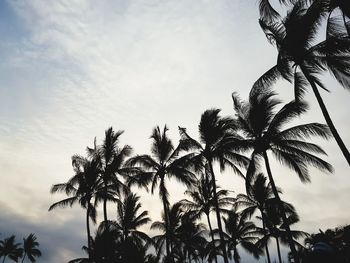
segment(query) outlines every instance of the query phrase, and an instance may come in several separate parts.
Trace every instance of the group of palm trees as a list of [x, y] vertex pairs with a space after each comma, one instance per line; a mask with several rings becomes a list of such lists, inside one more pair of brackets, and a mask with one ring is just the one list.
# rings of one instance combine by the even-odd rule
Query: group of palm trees
[[13, 261], [18, 262], [18, 260], [22, 260], [19, 262], [25, 262], [27, 259], [31, 262], [35, 262], [37, 257], [39, 257], [42, 255], [40, 250], [38, 249], [39, 245], [37, 241], [37, 237], [32, 233], [25, 238], [23, 238], [23, 246], [21, 247], [22, 244], [16, 242], [15, 235], [8, 237], [3, 240], [0, 240], [0, 259], [4, 263], [7, 258]]
[[[254, 83], [247, 101], [241, 100], [237, 93], [232, 94], [234, 109], [232, 116], [222, 116], [219, 109], [208, 109], [202, 115], [198, 128], [199, 140], [188, 134], [186, 128], [179, 127], [180, 140], [176, 145], [168, 136], [166, 126], [162, 129], [158, 126], [153, 129], [151, 137], [151, 154], [132, 155], [132, 148], [128, 145], [121, 147], [118, 142], [123, 131], [106, 130], [103, 142], [98, 145], [95, 139], [93, 148], [87, 147], [87, 157], [75, 155], [71, 159], [75, 175], [64, 183], [53, 185], [51, 192], [64, 192], [68, 197], [50, 206], [49, 210], [79, 203], [86, 211], [87, 245], [84, 249], [89, 257], [76, 259], [69, 262], [217, 262], [221, 259], [226, 263], [232, 258], [236, 263], [240, 262], [239, 248], [243, 248], [257, 258], [264, 254], [268, 263], [272, 262], [269, 244], [272, 240], [276, 242], [278, 261], [283, 262], [280, 247], [281, 243], [290, 247], [292, 262], [301, 263], [299, 252], [302, 247], [298, 239], [308, 234], [291, 228], [299, 219], [294, 207], [281, 199], [281, 190], [276, 184], [270, 162], [272, 157], [296, 173], [302, 182], [310, 181], [309, 166], [329, 173], [333, 172], [333, 167], [319, 156], [327, 154], [322, 148], [310, 141], [311, 137], [335, 138], [346, 160], [350, 165], [350, 154], [334, 126], [318, 89], [328, 90], [320, 80], [320, 74], [327, 70], [346, 88], [350, 88], [350, 62], [348, 55], [350, 51], [349, 23], [350, 5], [349, 0], [280, 0], [289, 9], [283, 20], [268, 0], [260, 0], [260, 24], [269, 41], [277, 46], [278, 54], [277, 63]], [[134, 187], [141, 187], [154, 193], [157, 189], [162, 206], [162, 220], [151, 223], [151, 228], [158, 233], [152, 237], [139, 229], [151, 222], [147, 211], [141, 211], [140, 197], [133, 193]], [[327, 124], [313, 123], [290, 125], [293, 121], [307, 111], [308, 106], [304, 98], [305, 90], [310, 87], [315, 95]], [[228, 168], [245, 181], [246, 193], [235, 195], [217, 185], [218, 167], [221, 172]], [[295, 99], [283, 105], [270, 86], [280, 77], [294, 83]], [[169, 200], [169, 185], [174, 179], [186, 186], [188, 198], [171, 204]], [[97, 206], [102, 203], [103, 219], [92, 237], [89, 222], [97, 223]], [[117, 217], [114, 221], [107, 217], [108, 203], [115, 203]], [[318, 29], [326, 23], [326, 37], [318, 43], [314, 42], [322, 37]], [[206, 224], [201, 221], [204, 215]]]

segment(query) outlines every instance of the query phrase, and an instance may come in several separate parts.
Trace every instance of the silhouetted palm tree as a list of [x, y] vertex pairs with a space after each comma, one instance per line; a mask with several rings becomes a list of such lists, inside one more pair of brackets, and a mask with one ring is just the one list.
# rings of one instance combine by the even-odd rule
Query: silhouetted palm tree
[[233, 210], [229, 211], [228, 216], [223, 218], [225, 229], [224, 236], [226, 244], [230, 258], [233, 258], [236, 263], [240, 263], [240, 256], [238, 250], [238, 246], [240, 246], [246, 250], [247, 252], [251, 254], [257, 259], [262, 252], [255, 244], [258, 239], [258, 232], [253, 222], [247, 221], [247, 217], [243, 214], [238, 213], [236, 208], [234, 206]]
[[122, 193], [128, 193], [128, 187], [124, 183], [121, 177], [127, 178], [133, 171], [133, 169], [124, 166], [125, 160], [131, 155], [132, 149], [130, 146], [126, 145], [120, 148], [118, 145], [119, 138], [125, 131], [119, 131], [115, 132], [111, 126], [110, 128], [105, 131], [105, 137], [102, 145], [96, 146], [96, 141], [94, 148], [87, 148], [88, 154], [95, 159], [99, 159], [101, 163], [101, 171], [100, 175], [103, 181], [104, 187], [104, 192], [105, 196], [103, 200], [103, 209], [104, 221], [107, 222], [108, 221], [107, 214], [107, 202], [110, 201], [116, 202], [118, 196]]
[[[304, 141], [312, 136], [319, 136], [325, 138], [329, 138], [330, 134], [328, 127], [318, 123], [311, 123], [294, 126], [283, 130], [283, 126], [307, 110], [307, 105], [301, 102], [297, 102], [293, 101], [285, 105], [277, 112], [275, 112], [275, 107], [280, 104], [272, 91], [268, 89], [258, 91], [254, 88], [249, 95], [249, 102], [242, 102], [235, 93], [232, 95], [237, 119], [242, 131], [246, 137], [245, 146], [248, 150], [250, 146], [253, 150], [250, 165], [248, 169], [246, 180], [247, 192], [250, 186], [251, 178], [254, 173], [254, 168], [258, 159], [262, 157], [264, 160], [267, 173], [274, 195], [280, 205], [281, 211], [283, 211], [283, 207], [273, 178], [267, 153], [267, 151], [271, 151], [278, 161], [287, 166], [297, 173], [302, 182], [306, 182], [310, 180], [308, 172], [308, 165], [311, 165], [321, 170], [331, 172], [333, 171], [332, 166], [313, 154], [325, 154], [324, 150], [315, 144]], [[290, 240], [289, 244], [293, 254], [296, 255], [296, 251], [294, 245], [285, 213], [282, 212], [283, 221], [286, 225], [286, 230], [289, 235]], [[295, 262], [300, 262], [296, 257]]]
[[[203, 169], [206, 164], [212, 177], [210, 181], [211, 181], [213, 189], [215, 210], [219, 230], [222, 232], [222, 226], [218, 201], [217, 192], [216, 179], [213, 167], [214, 162], [218, 162], [222, 171], [227, 167], [230, 167], [235, 173], [244, 177], [239, 168], [248, 165], [249, 159], [239, 153], [239, 148], [236, 144], [236, 133], [235, 135], [236, 126], [234, 120], [229, 117], [219, 117], [220, 109], [211, 109], [206, 111], [202, 114], [199, 126], [200, 141], [199, 142], [190, 137], [187, 133], [185, 128], [179, 128], [181, 139], [179, 147], [179, 150], [192, 151], [185, 157], [191, 160], [193, 167], [197, 170]], [[220, 233], [221, 248], [223, 252], [224, 262], [228, 263], [228, 259], [224, 243], [224, 238], [222, 233]]]
[[[181, 205], [185, 208], [190, 210], [196, 218], [200, 219], [204, 213], [205, 214], [209, 228], [210, 235], [212, 240], [212, 245], [215, 245], [212, 226], [210, 218], [210, 213], [215, 210], [215, 206], [213, 189], [213, 185], [210, 177], [207, 173], [209, 173], [208, 169], [204, 169], [207, 171], [201, 175], [199, 179], [190, 187], [190, 190], [185, 191], [185, 194], [189, 196], [193, 200], [184, 199], [180, 201]], [[220, 211], [223, 212], [225, 207], [234, 203], [235, 199], [232, 197], [228, 197], [229, 191], [225, 190], [219, 190], [217, 193], [218, 203]], [[215, 262], [217, 262], [217, 259], [215, 255]]]
[[[248, 190], [247, 195], [241, 194], [237, 195], [235, 204], [239, 207], [243, 207], [245, 209], [242, 211], [250, 217], [258, 210], [261, 216], [262, 220], [262, 225], [263, 235], [265, 235], [267, 230], [266, 227], [266, 207], [268, 204], [268, 202], [274, 199], [274, 195], [272, 190], [271, 185], [266, 183], [267, 178], [261, 173], [255, 174], [251, 181], [251, 186], [249, 186], [247, 190]], [[266, 252], [266, 256], [269, 263], [271, 263], [271, 261], [267, 241], [265, 247]]]
[[[162, 132], [158, 126], [154, 128], [151, 137], [152, 141], [151, 150], [152, 155], [138, 155], [129, 159], [126, 165], [133, 167], [139, 167], [140, 173], [129, 180], [130, 185], [135, 184], [146, 187], [151, 183], [151, 193], [153, 194], [156, 187], [159, 185], [159, 195], [163, 205], [165, 229], [168, 229], [168, 224], [169, 194], [166, 185], [166, 179], [169, 179], [173, 177], [180, 182], [188, 186], [192, 184], [195, 176], [189, 170], [185, 168], [183, 159], [178, 157], [178, 152], [175, 148], [171, 140], [167, 135], [168, 128], [165, 125]], [[170, 247], [171, 245], [166, 233], [166, 251], [167, 255], [170, 255]]]
[[19, 247], [20, 245], [20, 243], [15, 243], [15, 236], [13, 235], [0, 241], [0, 258], [3, 257], [2, 263], [3, 262], [5, 262], [5, 260], [7, 257], [17, 262], [20, 257], [22, 256], [23, 250], [23, 249]]
[[[53, 204], [49, 207], [49, 211], [50, 211], [58, 207], [72, 206], [73, 204], [78, 203], [86, 210], [86, 221], [88, 249], [90, 252], [90, 239], [91, 235], [90, 232], [89, 219], [90, 217], [95, 224], [96, 220], [96, 209], [95, 207], [97, 202], [105, 198], [105, 194], [100, 191], [104, 183], [99, 179], [98, 175], [100, 172], [100, 163], [98, 159], [94, 159], [90, 160], [80, 156], [76, 155], [72, 157], [72, 164], [75, 175], [67, 182], [53, 185], [51, 189], [51, 193], [62, 192], [69, 196], [69, 197]], [[93, 203], [93, 199], [95, 199]]]
[[37, 239], [37, 238], [32, 232], [28, 237], [23, 239], [23, 256], [22, 261], [23, 263], [25, 259], [27, 256], [31, 263], [36, 261], [35, 259], [36, 257], [40, 257], [42, 255], [40, 250], [38, 249], [39, 245], [40, 244], [36, 241]]
[[[350, 38], [346, 35], [342, 34], [338, 27], [329, 23], [327, 39], [317, 44], [312, 44], [317, 37], [318, 29], [321, 23], [324, 14], [327, 9], [327, 1], [298, 1], [288, 13], [283, 21], [272, 22], [261, 19], [260, 24], [269, 41], [275, 44], [278, 50], [277, 64], [263, 75], [253, 86], [258, 90], [268, 88], [275, 80], [281, 76], [291, 82], [294, 78], [295, 92], [296, 100], [301, 98], [306, 88], [310, 85], [315, 95], [324, 117], [334, 137], [349, 165], [350, 165], [350, 154], [335, 127], [319, 92], [319, 87], [325, 90], [327, 90], [319, 78], [319, 74], [327, 70], [331, 73], [342, 86], [350, 89], [350, 62], [349, 58], [350, 50]], [[312, 2], [311, 7], [307, 4]]]

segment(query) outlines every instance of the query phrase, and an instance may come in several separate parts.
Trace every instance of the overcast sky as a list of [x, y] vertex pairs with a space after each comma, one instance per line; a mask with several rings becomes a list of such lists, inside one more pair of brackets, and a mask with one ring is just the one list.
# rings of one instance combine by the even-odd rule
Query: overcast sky
[[[94, 137], [100, 142], [106, 129], [111, 126], [117, 130], [125, 130], [120, 144], [131, 144], [137, 153], [148, 153], [150, 144], [149, 136], [154, 126], [167, 124], [170, 129], [169, 133], [175, 142], [179, 139], [177, 126], [187, 127], [193, 137], [197, 137], [197, 127], [201, 112], [212, 107], [222, 108], [223, 115], [233, 115], [231, 93], [236, 90], [245, 99], [254, 81], [276, 62], [276, 51], [266, 40], [258, 25], [258, 7], [256, 1], [238, 0], [103, 0], [99, 1], [77, 0], [6, 0], [0, 2], [0, 225], [1, 239], [12, 233], [16, 233], [18, 241], [33, 231], [37, 234], [44, 256], [37, 262], [61, 263], [82, 254], [80, 247], [85, 244], [85, 214], [79, 207], [62, 209], [47, 213], [49, 205], [63, 196], [48, 194], [52, 184], [66, 181], [72, 174], [70, 157], [75, 153], [84, 154], [86, 145], [92, 145]], [[294, 174], [276, 163], [272, 165], [277, 184], [284, 189], [283, 198], [293, 203], [300, 215], [299, 229], [312, 232], [339, 225], [349, 223], [350, 177], [348, 165], [333, 141], [327, 142], [318, 141], [330, 155], [325, 159], [334, 165], [335, 174], [329, 176], [312, 169], [312, 184], [303, 185]], [[350, 94], [327, 76], [324, 81], [332, 92], [323, 94], [335, 123], [346, 144], [350, 147], [349, 100]], [[142, 194], [143, 208], [148, 209], [153, 220], [160, 219], [160, 206], [157, 195]], [[218, 177], [220, 184], [238, 193], [243, 191], [243, 182], [230, 172]], [[311, 105], [310, 111], [300, 122], [315, 121], [324, 122], [313, 96], [310, 92], [307, 97]], [[285, 101], [292, 100], [292, 86], [281, 80], [275, 87]], [[184, 189], [177, 186], [175, 182], [169, 182], [173, 202], [182, 199]], [[112, 206], [109, 213], [112, 217], [116, 211]], [[247, 257], [242, 262], [250, 262]]]

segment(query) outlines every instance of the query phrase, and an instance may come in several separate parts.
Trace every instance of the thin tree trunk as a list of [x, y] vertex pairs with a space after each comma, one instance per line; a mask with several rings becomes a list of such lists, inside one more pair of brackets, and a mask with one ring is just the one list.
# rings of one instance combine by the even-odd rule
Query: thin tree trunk
[[279, 263], [282, 263], [281, 251], [280, 250], [280, 245], [278, 237], [277, 236], [275, 237], [276, 241], [277, 249], [279, 261]]
[[[170, 244], [168, 232], [168, 225], [169, 221], [167, 205], [166, 203], [164, 194], [162, 192], [163, 200], [163, 207], [165, 220], [164, 220], [165, 225], [165, 229], [166, 245], [166, 257], [168, 258], [170, 255]], [[172, 260], [171, 261], [172, 263]]]
[[2, 262], [3, 263], [5, 262], [6, 256], [4, 256], [4, 258]]
[[219, 231], [220, 239], [220, 243], [223, 254], [224, 262], [227, 263], [229, 262], [225, 245], [223, 233], [221, 220], [219, 208], [217, 195], [216, 188], [215, 176], [212, 164], [209, 160], [208, 163], [210, 167], [210, 171], [212, 175], [213, 178], [212, 178], [214, 197], [214, 202], [216, 213], [218, 227]]
[[[265, 246], [266, 254], [266, 255], [268, 263], [271, 263], [270, 255], [269, 252], [268, 245], [267, 242]], [[263, 211], [260, 210], [262, 218], [262, 221], [264, 233], [264, 235], [266, 231], [265, 218]]]
[[333, 135], [333, 136], [342, 152], [350, 167], [350, 154], [348, 150], [338, 132], [336, 129], [325, 105], [322, 98], [316, 85], [305, 72], [301, 66], [302, 71], [310, 84], [317, 100], [325, 120], [327, 124]]
[[26, 254], [25, 252], [21, 262], [23, 263], [26, 256]]
[[274, 181], [269, 163], [268, 157], [266, 151], [264, 151], [263, 154], [264, 159], [267, 172], [275, 198], [277, 199], [281, 212], [284, 225], [287, 233], [288, 241], [292, 254], [295, 263], [299, 263], [300, 262], [297, 254], [296, 248], [295, 248], [291, 232], [290, 227], [287, 220], [284, 207], [283, 206], [276, 187]]
[[105, 197], [103, 201], [103, 209], [104, 217], [104, 221], [106, 224], [108, 220], [107, 217], [107, 185], [105, 185]]
[[[215, 241], [213, 232], [210, 220], [209, 214], [206, 214], [209, 228], [211, 237], [213, 244], [214, 245], [215, 245], [214, 241]], [[215, 263], [218, 263], [217, 259], [217, 255], [215, 253]]]
[[86, 220], [87, 236], [88, 252], [88, 258], [90, 262], [91, 259], [91, 253], [90, 238], [91, 234], [90, 233], [89, 216], [90, 212], [90, 206], [88, 203], [88, 206], [86, 216]]

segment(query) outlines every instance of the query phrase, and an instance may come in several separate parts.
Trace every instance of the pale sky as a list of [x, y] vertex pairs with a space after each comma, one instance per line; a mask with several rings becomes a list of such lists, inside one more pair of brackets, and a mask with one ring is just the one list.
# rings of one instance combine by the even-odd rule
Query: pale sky
[[[92, 145], [95, 135], [100, 143], [105, 129], [111, 126], [117, 130], [125, 130], [120, 143], [132, 145], [136, 154], [149, 153], [151, 131], [154, 126], [167, 124], [170, 129], [169, 133], [175, 143], [179, 138], [176, 126], [186, 127], [193, 137], [197, 137], [197, 127], [202, 111], [213, 107], [221, 108], [224, 115], [233, 115], [231, 93], [236, 90], [245, 100], [253, 82], [276, 62], [276, 50], [267, 41], [258, 24], [258, 7], [256, 1], [238, 0], [89, 0], [0, 0], [0, 227], [1, 239], [12, 233], [16, 234], [18, 242], [32, 231], [37, 234], [44, 255], [37, 262], [60, 263], [81, 255], [81, 246], [85, 244], [85, 213], [80, 207], [60, 209], [47, 213], [48, 206], [64, 196], [48, 194], [52, 184], [63, 182], [73, 175], [70, 158], [75, 153], [83, 154], [87, 145]], [[330, 156], [325, 158], [335, 167], [335, 174], [327, 175], [312, 169], [312, 184], [302, 184], [296, 175], [274, 162], [272, 167], [277, 183], [284, 191], [283, 198], [294, 204], [301, 218], [298, 228], [310, 232], [349, 223], [350, 213], [350, 180], [349, 167], [333, 140], [329, 142], [318, 141]], [[325, 82], [331, 93], [322, 93], [335, 123], [346, 144], [350, 147], [349, 102], [350, 94], [329, 77], [324, 77]], [[157, 195], [142, 193], [143, 208], [149, 210], [152, 220], [160, 219], [160, 205]], [[243, 181], [228, 171], [218, 178], [219, 184], [238, 193], [243, 191]], [[310, 111], [300, 122], [315, 121], [325, 123], [311, 92], [309, 93]], [[285, 101], [292, 100], [292, 85], [280, 80], [275, 87]], [[184, 189], [171, 180], [169, 185], [173, 202], [182, 199]], [[117, 212], [111, 205], [109, 212], [111, 217]], [[250, 258], [243, 258], [243, 263], [250, 262]]]

